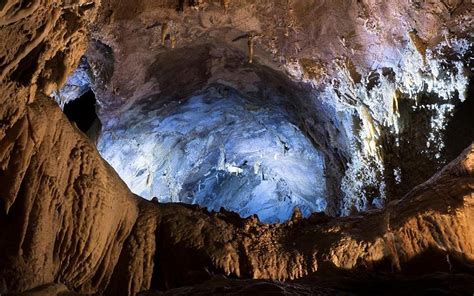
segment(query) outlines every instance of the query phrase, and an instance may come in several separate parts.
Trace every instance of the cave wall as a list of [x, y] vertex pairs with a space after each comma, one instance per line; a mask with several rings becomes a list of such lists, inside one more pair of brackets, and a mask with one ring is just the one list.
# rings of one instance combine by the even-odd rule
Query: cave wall
[[[148, 69], [149, 81], [155, 81], [164, 87], [159, 94], [153, 93], [132, 100], [126, 107], [111, 114], [103, 110], [98, 111], [104, 124], [98, 147], [100, 153], [117, 171], [135, 193], [150, 200], [155, 197], [161, 202], [181, 202], [200, 205], [218, 211], [221, 207], [240, 213], [244, 218], [256, 213], [263, 222], [285, 221], [290, 218], [294, 208], [298, 207], [306, 217], [313, 212], [336, 208], [326, 197], [335, 195], [332, 186], [338, 181], [328, 175], [339, 172], [340, 160], [332, 152], [331, 147], [317, 146], [308, 138], [306, 129], [299, 127], [302, 108], [297, 102], [309, 97], [300, 86], [273, 69], [260, 65], [242, 65], [238, 50], [223, 45], [206, 44], [159, 54], [155, 63]], [[312, 134], [323, 140], [327, 133], [337, 136], [337, 131], [327, 131], [323, 128], [330, 122], [330, 113], [319, 112], [318, 117], [320, 128]]]
[[2, 251], [0, 269], [0, 276], [3, 281], [3, 289], [10, 291], [24, 290], [52, 282], [61, 282], [70, 288], [89, 293], [105, 288], [118, 259], [124, 241], [130, 233], [139, 212], [134, 198], [126, 186], [101, 158], [91, 143], [77, 128], [72, 126], [59, 109], [48, 97], [38, 97], [26, 107], [26, 113], [6, 134], [2, 142], [2, 172], [0, 176], [2, 187], [2, 212], [0, 222], [2, 229], [0, 243]]
[[[91, 30], [94, 40], [86, 54], [92, 69], [92, 77], [98, 81], [93, 88], [101, 105], [99, 116], [106, 125], [110, 121], [112, 133], [116, 119], [143, 101], [165, 102], [186, 100], [193, 91], [197, 92], [217, 83], [233, 88], [255, 99], [272, 97], [265, 93], [261, 96], [261, 86], [256, 81], [277, 81], [286, 88], [287, 84], [268, 77], [271, 70], [282, 73], [300, 87], [291, 87], [287, 106], [299, 128], [305, 132], [317, 149], [324, 151], [328, 180], [327, 214], [340, 215], [382, 207], [385, 203], [403, 196], [415, 185], [424, 181], [454, 158], [446, 151], [447, 135], [446, 126], [455, 115], [453, 110], [467, 99], [466, 89], [472, 72], [469, 62], [472, 57], [472, 36], [473, 22], [470, 14], [474, 5], [468, 1], [387, 1], [266, 1], [205, 1], [198, 7], [180, 9], [177, 1], [150, 1], [142, 0], [132, 6], [108, 0], [102, 4], [98, 25]], [[248, 63], [248, 34], [256, 34], [253, 64]], [[412, 167], [414, 159], [418, 159], [424, 164]], [[462, 142], [473, 142], [467, 134]], [[275, 106], [286, 103], [271, 101]], [[265, 68], [272, 69], [261, 76]]]
[[[22, 291], [52, 282], [63, 283], [69, 290], [85, 293], [104, 293], [112, 295], [118, 291], [132, 295], [151, 287], [164, 289], [199, 283], [209, 278], [212, 273], [246, 278], [287, 280], [304, 277], [316, 271], [323, 273], [330, 268], [404, 271], [416, 256], [440, 265], [444, 271], [450, 270], [445, 257], [460, 265], [472, 262], [474, 256], [472, 220], [473, 214], [472, 192], [474, 176], [474, 147], [470, 147], [455, 161], [428, 182], [417, 187], [401, 201], [390, 205], [384, 210], [346, 218], [333, 219], [316, 213], [307, 220], [296, 214], [288, 223], [269, 225], [260, 223], [255, 216], [244, 220], [235, 214], [227, 212], [210, 213], [196, 206], [156, 204], [134, 197], [116, 174], [99, 156], [92, 143], [75, 127], [70, 124], [55, 103], [44, 97], [38, 97], [36, 101], [27, 106], [27, 116], [11, 129], [2, 143], [2, 162], [6, 164], [2, 170], [2, 203], [13, 202], [8, 208], [3, 208], [0, 218], [2, 229], [0, 243], [2, 260], [0, 276], [3, 292]], [[432, 259], [430, 251], [438, 255]]]
[[2, 50], [0, 59], [1, 71], [1, 113], [0, 137], [5, 136], [5, 130], [13, 125], [19, 117], [23, 116], [25, 107], [27, 103], [34, 101], [37, 93], [49, 94], [63, 84], [68, 76], [77, 66], [80, 58], [88, 44], [88, 26], [94, 20], [99, 2], [74, 1], [44, 1], [4, 1], [1, 10], [1, 46]]
[[210, 213], [196, 206], [152, 204], [133, 195], [110, 166], [100, 157], [92, 142], [68, 121], [57, 105], [47, 96], [61, 85], [76, 66], [86, 48], [88, 24], [93, 20], [97, 3], [74, 2], [60, 3], [33, 1], [28, 2], [8, 1], [1, 7], [1, 50], [0, 160], [0, 293], [21, 292], [47, 284], [57, 283], [60, 294], [68, 290], [86, 294], [122, 292], [131, 295], [150, 288], [168, 288], [201, 282], [211, 272], [237, 277], [265, 278], [284, 280], [304, 277], [315, 271], [324, 272], [330, 268], [371, 270], [381, 268], [402, 272], [417, 257], [440, 264], [446, 272], [454, 268], [446, 263], [446, 256], [461, 266], [468, 266], [474, 259], [473, 225], [474, 151], [472, 145], [458, 158], [426, 183], [417, 187], [401, 200], [389, 204], [386, 209], [350, 217], [334, 219], [318, 214], [303, 220], [297, 212], [287, 224], [263, 225], [254, 217], [244, 220], [229, 212]]
[[[94, 20], [100, 2], [72, 1], [4, 1], [1, 6], [0, 23], [1, 46], [0, 123], [0, 183], [2, 188], [0, 196], [1, 212], [0, 216], [2, 257], [0, 265], [0, 289], [2, 293], [9, 291], [21, 291], [52, 282], [62, 282], [72, 289], [93, 292], [105, 287], [119, 255], [123, 242], [129, 233], [138, 213], [134, 200], [125, 185], [117, 178], [113, 170], [101, 160], [93, 146], [76, 128], [72, 126], [55, 104], [46, 96], [63, 84], [68, 76], [76, 67], [88, 44], [88, 27]], [[124, 204], [125, 209], [117, 210], [120, 203]]]

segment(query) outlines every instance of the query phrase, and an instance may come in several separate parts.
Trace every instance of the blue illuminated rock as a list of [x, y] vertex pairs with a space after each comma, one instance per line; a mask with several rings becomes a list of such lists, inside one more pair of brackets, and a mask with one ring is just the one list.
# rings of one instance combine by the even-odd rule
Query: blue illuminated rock
[[298, 127], [292, 124], [281, 110], [254, 105], [232, 92], [225, 97], [215, 95], [210, 90], [183, 103], [173, 103], [150, 111], [148, 105], [137, 104], [122, 115], [126, 120], [104, 130], [98, 146], [101, 154], [117, 171], [133, 192], [148, 199], [156, 196], [160, 202], [181, 202], [201, 205], [217, 211], [222, 207], [236, 212], [245, 217], [256, 213], [262, 221], [271, 222], [287, 220], [295, 207], [300, 208], [305, 216], [317, 211], [324, 211], [326, 207], [326, 181], [324, 175], [324, 157], [304, 135]]

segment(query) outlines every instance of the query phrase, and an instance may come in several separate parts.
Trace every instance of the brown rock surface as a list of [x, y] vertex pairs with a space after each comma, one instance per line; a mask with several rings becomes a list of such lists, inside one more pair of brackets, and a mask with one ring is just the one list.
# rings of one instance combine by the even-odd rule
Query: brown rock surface
[[[317, 271], [323, 273], [331, 268], [406, 271], [416, 267], [419, 272], [429, 272], [432, 266], [438, 266], [444, 271], [449, 271], [447, 256], [452, 264], [472, 264], [474, 253], [473, 215], [474, 161], [474, 145], [455, 161], [427, 182], [417, 187], [403, 199], [390, 205], [384, 210], [351, 217], [334, 219], [321, 223], [311, 218], [283, 224], [267, 225], [259, 223], [254, 217], [244, 220], [229, 212], [210, 213], [197, 207], [177, 204], [158, 204], [142, 201], [132, 195], [118, 177], [100, 157], [85, 136], [69, 124], [57, 106], [46, 98], [39, 98], [28, 106], [26, 116], [10, 129], [2, 142], [2, 193], [1, 276], [4, 288], [8, 291], [20, 291], [51, 282], [61, 282], [71, 289], [87, 293], [102, 291], [108, 287], [111, 292], [128, 290], [131, 295], [152, 286], [168, 288], [198, 283], [213, 273], [252, 278], [287, 280], [301, 278]], [[410, 263], [415, 259], [423, 262], [430, 261], [431, 267]]]
[[[213, 283], [194, 287], [206, 294], [219, 292], [212, 288], [228, 289], [233, 293], [258, 293], [271, 290], [277, 294], [301, 294], [330, 293], [335, 284], [326, 284], [320, 280], [310, 285], [311, 276], [324, 277], [336, 269], [359, 272], [380, 271], [394, 272], [401, 275], [431, 273], [434, 269], [444, 272], [473, 274], [474, 253], [474, 145], [429, 180], [413, 189], [402, 199], [391, 203], [384, 209], [344, 218], [331, 218], [318, 214], [306, 219], [291, 221], [283, 224], [263, 225], [255, 218], [243, 219], [230, 212], [210, 213], [196, 206], [150, 203], [133, 195], [110, 166], [102, 160], [93, 144], [69, 122], [59, 108], [46, 95], [61, 85], [78, 62], [87, 45], [87, 27], [92, 20], [98, 3], [38, 1], [5, 1], [0, 8], [0, 79], [0, 293], [22, 292], [26, 295], [66, 295], [72, 291], [85, 294], [132, 295], [151, 288], [171, 288], [202, 283], [213, 277]], [[300, 283], [281, 284], [262, 281], [227, 281], [212, 276], [221, 274], [241, 278], [287, 280], [301, 279]], [[129, 6], [121, 6], [113, 16], [117, 19], [131, 17], [127, 11], [146, 11], [147, 7], [140, 1]], [[452, 276], [455, 282], [466, 283], [465, 278]], [[459, 291], [471, 293], [472, 286], [465, 286]], [[181, 294], [193, 294], [192, 287]], [[425, 40], [430, 35], [420, 29]], [[357, 281], [346, 285], [357, 287]]]
[[[432, 179], [416, 188], [403, 199], [390, 205], [384, 210], [346, 218], [333, 219], [328, 222], [312, 222], [311, 218], [296, 222], [290, 221], [284, 224], [264, 225], [251, 218], [242, 220], [234, 214], [225, 212], [208, 214], [197, 208], [178, 205], [160, 205], [160, 229], [158, 233], [157, 260], [159, 270], [158, 275], [165, 287], [181, 286], [191, 279], [183, 270], [203, 272], [203, 266], [232, 276], [284, 280], [300, 278], [317, 271], [322, 274], [334, 267], [341, 269], [372, 269], [403, 272], [430, 272], [437, 266], [444, 271], [449, 271], [448, 261], [472, 264], [474, 253], [473, 213], [473, 193], [474, 145], [461, 156]], [[420, 263], [427, 260], [431, 266], [412, 263], [416, 259]]]
[[35, 99], [37, 93], [49, 94], [63, 84], [68, 76], [77, 66], [80, 58], [87, 46], [88, 27], [95, 18], [98, 2], [91, 1], [87, 2], [82, 0], [65, 2], [48, 0], [21, 1], [7, 0], [2, 2], [0, 9], [0, 91], [2, 95], [0, 99], [0, 119], [0, 139], [5, 136], [5, 130], [13, 125], [25, 112], [25, 105]]
[[105, 288], [119, 257], [124, 240], [128, 237], [138, 215], [137, 201], [111, 168], [100, 157], [88, 139], [69, 123], [60, 110], [50, 99], [40, 97], [26, 107], [26, 112], [6, 134], [1, 143], [1, 166], [2, 170], [0, 175], [2, 208], [0, 218], [2, 230], [0, 237], [1, 256], [0, 265], [0, 281], [6, 291], [18, 291], [57, 281], [61, 282], [70, 288], [88, 292], [93, 292]]

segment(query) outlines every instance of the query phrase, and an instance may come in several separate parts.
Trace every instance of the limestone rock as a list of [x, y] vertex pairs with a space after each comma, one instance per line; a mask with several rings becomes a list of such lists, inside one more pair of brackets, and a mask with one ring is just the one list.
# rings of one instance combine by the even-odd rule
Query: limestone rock
[[[342, 292], [378, 293], [391, 284], [397, 284], [394, 292], [406, 293], [399, 284], [406, 284], [415, 291], [457, 293], [471, 293], [474, 270], [474, 143], [428, 180], [388, 203], [385, 207], [343, 217], [331, 217], [316, 213], [306, 220], [298, 215], [288, 223], [262, 224], [255, 215], [245, 219], [229, 211], [209, 212], [197, 205], [151, 203], [133, 194], [109, 164], [102, 159], [93, 143], [69, 121], [49, 95], [60, 87], [77, 66], [86, 49], [91, 25], [94, 40], [88, 50], [89, 60], [96, 83], [93, 87], [110, 119], [126, 110], [128, 104], [158, 93], [165, 94], [164, 101], [173, 99], [175, 93], [186, 95], [210, 83], [226, 81], [248, 95], [263, 89], [257, 73], [273, 77], [272, 83], [288, 85], [283, 72], [274, 71], [283, 65], [296, 81], [308, 77], [321, 79], [338, 78], [338, 99], [361, 115], [362, 133], [357, 135], [362, 148], [356, 156], [377, 158], [387, 154], [376, 145], [385, 128], [376, 121], [393, 119], [392, 115], [401, 112], [398, 95], [385, 102], [393, 108], [388, 116], [373, 95], [365, 93], [364, 77], [378, 90], [393, 83], [408, 92], [428, 83], [443, 98], [462, 88], [465, 82], [459, 55], [447, 76], [434, 75], [443, 59], [429, 59], [429, 52], [446, 37], [441, 31], [442, 19], [459, 38], [445, 44], [462, 53], [466, 43], [460, 41], [473, 24], [465, 15], [473, 5], [467, 1], [433, 2], [393, 1], [383, 7], [372, 1], [263, 1], [199, 2], [197, 7], [177, 11], [179, 1], [20, 1], [6, 0], [0, 6], [0, 292], [24, 295], [75, 295], [79, 294], [134, 295], [142, 291], [147, 295], [174, 295], [272, 292], [277, 295], [324, 295]], [[408, 76], [397, 77], [397, 69], [376, 68], [382, 75], [368, 76], [368, 63], [384, 55], [386, 47], [394, 49], [409, 29], [415, 29], [423, 44], [413, 45], [428, 56], [429, 71], [436, 80], [419, 75], [419, 62], [410, 62], [418, 53], [407, 43], [408, 58], [403, 62], [414, 67]], [[301, 127], [320, 147], [334, 147], [342, 127], [332, 122], [324, 104], [314, 105], [303, 100], [285, 105], [296, 115]], [[264, 32], [261, 43], [256, 45], [254, 64], [241, 66], [246, 60], [245, 44], [232, 46], [229, 63], [214, 63], [225, 56], [228, 43], [238, 35], [249, 31]], [[176, 23], [176, 49], [160, 48], [152, 41], [158, 34], [145, 33], [166, 16]], [[344, 170], [348, 151], [327, 148], [328, 162]], [[323, 73], [318, 68], [334, 58], [351, 55], [349, 70], [347, 59], [336, 60], [336, 65]], [[190, 61], [197, 79], [187, 75], [189, 71], [171, 67], [184, 60]], [[186, 78], [187, 88], [180, 88], [180, 79], [153, 75], [159, 73], [178, 73]], [[304, 110], [321, 110], [322, 120], [311, 118]], [[399, 12], [408, 15], [405, 26], [399, 28]], [[296, 65], [306, 65], [306, 74], [300, 77], [295, 69]], [[304, 87], [285, 89], [290, 93], [303, 94]], [[358, 52], [366, 40], [375, 47]], [[220, 39], [225, 46], [213, 46], [214, 39]], [[368, 283], [377, 283], [375, 290], [367, 290]], [[443, 89], [445, 79], [456, 82]], [[316, 57], [317, 64], [302, 60]], [[359, 35], [352, 33], [354, 28], [362, 29]], [[331, 44], [320, 51], [319, 44]], [[356, 171], [357, 162], [352, 161], [352, 170]], [[343, 178], [335, 169], [334, 178]], [[142, 44], [150, 44], [153, 54]]]

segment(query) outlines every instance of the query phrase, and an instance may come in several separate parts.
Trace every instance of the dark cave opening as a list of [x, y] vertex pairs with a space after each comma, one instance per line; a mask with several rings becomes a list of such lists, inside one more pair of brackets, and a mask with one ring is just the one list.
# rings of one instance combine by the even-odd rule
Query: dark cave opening
[[90, 137], [96, 134], [93, 127], [99, 125], [100, 127], [100, 122], [96, 112], [96, 99], [95, 95], [91, 89], [84, 94], [78, 98], [64, 105], [64, 112], [70, 121], [75, 123], [79, 129]]
[[448, 123], [446, 128], [445, 141], [446, 144], [445, 151], [446, 158], [448, 162], [454, 159], [467, 147], [474, 141], [474, 78], [471, 76], [469, 80], [469, 84], [466, 93], [466, 99], [455, 107], [452, 118]]

